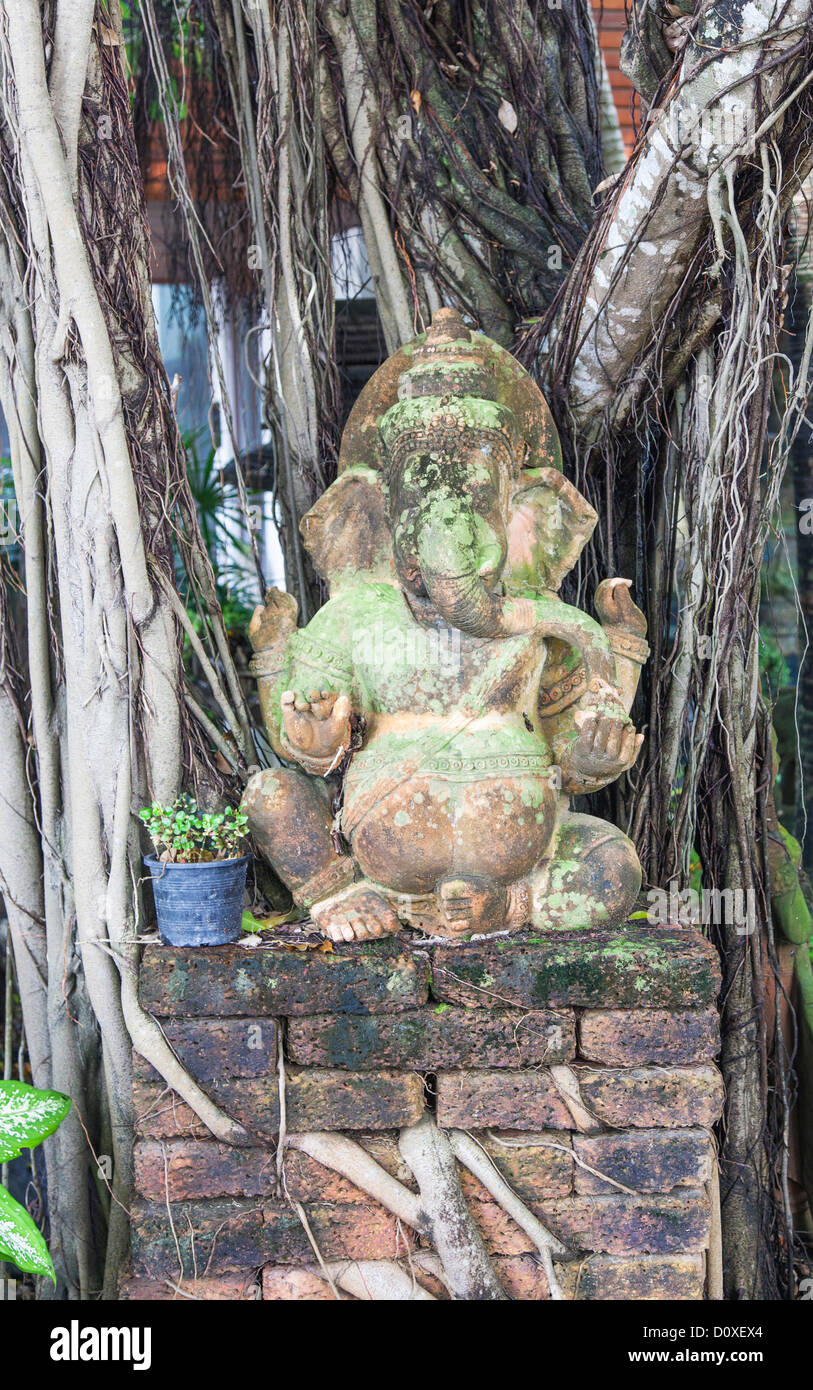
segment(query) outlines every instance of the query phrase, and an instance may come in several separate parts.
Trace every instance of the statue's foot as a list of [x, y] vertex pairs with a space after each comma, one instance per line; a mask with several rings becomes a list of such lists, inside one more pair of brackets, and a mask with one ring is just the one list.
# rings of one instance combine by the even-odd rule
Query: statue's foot
[[484, 877], [469, 876], [443, 879], [438, 885], [437, 895], [440, 912], [439, 935], [459, 936], [504, 930], [507, 922], [510, 896], [509, 891], [504, 885]]
[[362, 881], [351, 885], [340, 892], [311, 906], [311, 917], [317, 928], [332, 940], [338, 942], [348, 942], [375, 939], [383, 936], [398, 933], [401, 925], [397, 915], [384, 896], [368, 883]]
[[429, 935], [437, 935], [439, 914], [438, 902], [434, 892], [419, 894], [398, 894], [396, 898], [398, 917], [402, 924]]
[[626, 920], [636, 901], [641, 885], [641, 868], [633, 843], [612, 824], [584, 814], [570, 813], [563, 818], [549, 858], [529, 875], [530, 919], [533, 926], [542, 931], [603, 930], [616, 927]]

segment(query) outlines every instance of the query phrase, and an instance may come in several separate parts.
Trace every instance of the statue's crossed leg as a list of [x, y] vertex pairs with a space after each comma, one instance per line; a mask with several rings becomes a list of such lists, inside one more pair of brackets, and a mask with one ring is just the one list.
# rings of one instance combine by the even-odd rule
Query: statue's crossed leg
[[591, 816], [564, 812], [544, 861], [521, 880], [507, 884], [481, 874], [448, 874], [437, 881], [434, 894], [410, 895], [396, 892], [359, 876], [355, 860], [336, 847], [328, 786], [292, 768], [257, 773], [247, 787], [245, 803], [260, 849], [300, 904], [309, 908], [315, 924], [335, 941], [365, 940], [397, 932], [403, 922], [426, 931], [455, 937], [519, 927], [528, 922], [538, 930], [557, 931], [610, 928], [625, 920], [641, 888], [641, 870], [633, 844], [620, 830]]

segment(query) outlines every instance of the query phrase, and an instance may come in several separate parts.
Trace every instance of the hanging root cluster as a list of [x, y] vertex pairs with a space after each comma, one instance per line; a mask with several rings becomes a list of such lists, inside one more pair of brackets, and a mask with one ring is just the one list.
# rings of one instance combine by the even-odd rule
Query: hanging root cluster
[[599, 68], [588, 6], [581, 3], [552, 7], [484, 0], [458, 0], [447, 6], [349, 0], [346, 15], [328, 3], [318, 9], [331, 43], [327, 51], [326, 135], [337, 180], [360, 213], [390, 351], [415, 334], [441, 302], [454, 302], [491, 336], [508, 342], [516, 320], [545, 311], [574, 260], [593, 218], [592, 190], [601, 178]]
[[[704, 924], [720, 949], [723, 965], [723, 1068], [728, 1099], [720, 1138], [724, 1258], [728, 1296], [754, 1298], [789, 1288], [784, 1257], [792, 1244], [792, 1221], [781, 1176], [787, 1157], [788, 1108], [793, 1097], [787, 1040], [766, 1037], [766, 992], [777, 992], [764, 819], [771, 788], [770, 715], [760, 691], [758, 611], [761, 558], [769, 531], [779, 521], [779, 491], [790, 445], [805, 415], [812, 326], [798, 375], [789, 382], [770, 444], [767, 430], [790, 267], [787, 235], [789, 208], [811, 163], [810, 23], [789, 30], [782, 68], [768, 46], [757, 60], [746, 93], [754, 117], [740, 139], [706, 164], [703, 205], [687, 213], [667, 251], [680, 270], [663, 303], [645, 307], [651, 330], [637, 338], [635, 312], [625, 309], [659, 243], [658, 217], [674, 215], [674, 187], [691, 190], [693, 149], [686, 141], [658, 169], [657, 193], [621, 246], [617, 226], [632, 218], [636, 170], [654, 170], [650, 130], [665, 123], [693, 75], [678, 65], [668, 78], [668, 103], [651, 111], [623, 180], [611, 192], [565, 291], [546, 322], [523, 333], [521, 351], [547, 382], [578, 484], [602, 517], [590, 559], [578, 579], [584, 598], [607, 573], [629, 576], [647, 617], [653, 653], [632, 715], [647, 734], [641, 761], [596, 807], [626, 827], [639, 848], [646, 888], [699, 886], [723, 896]], [[605, 295], [619, 330], [603, 342], [604, 373], [590, 376], [602, 327], [595, 328], [595, 301]], [[600, 414], [587, 411], [586, 394], [591, 379]]]
[[0, 709], [7, 753], [2, 802], [9, 812], [0, 844], [0, 880], [6, 901], [34, 1083], [66, 1092], [74, 1102], [69, 1117], [44, 1147], [49, 1196], [49, 1237], [61, 1297], [112, 1296], [127, 1245], [132, 1142], [131, 1069], [134, 1046], [221, 1138], [240, 1143], [244, 1132], [217, 1108], [180, 1065], [155, 1021], [140, 1009], [136, 990], [142, 853], [136, 811], [150, 799], [172, 800], [185, 778], [221, 795], [225, 778], [208, 753], [185, 700], [181, 654], [184, 631], [192, 626], [176, 587], [175, 550], [201, 617], [200, 651], [210, 651], [213, 697], [233, 738], [232, 767], [253, 763], [248, 714], [229, 650], [210, 563], [203, 547], [152, 317], [145, 213], [123, 70], [123, 36], [94, 3], [58, 7], [52, 31], [34, 0], [4, 8], [0, 45], [0, 205], [0, 397], [7, 426], [21, 543], [16, 597], [2, 605]]

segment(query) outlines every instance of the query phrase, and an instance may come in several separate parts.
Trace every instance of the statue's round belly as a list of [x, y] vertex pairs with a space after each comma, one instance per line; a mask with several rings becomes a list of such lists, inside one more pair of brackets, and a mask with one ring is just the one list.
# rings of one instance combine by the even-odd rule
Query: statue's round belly
[[492, 755], [475, 759], [440, 755], [425, 760], [419, 767], [368, 754], [353, 762], [346, 778], [343, 825], [363, 874], [398, 893], [432, 892], [439, 880], [451, 874], [482, 874], [507, 884], [524, 876], [543, 858], [553, 834], [558, 796], [547, 758], [541, 754]]

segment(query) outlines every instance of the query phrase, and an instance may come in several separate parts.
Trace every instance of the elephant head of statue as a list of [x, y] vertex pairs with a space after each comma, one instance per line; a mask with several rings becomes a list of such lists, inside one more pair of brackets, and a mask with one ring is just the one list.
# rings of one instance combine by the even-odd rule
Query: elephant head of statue
[[396, 579], [414, 608], [428, 610], [459, 630], [474, 636], [494, 637], [510, 631], [505, 618], [507, 598], [554, 594], [592, 532], [597, 514], [562, 474], [558, 439], [545, 399], [527, 372], [503, 347], [468, 329], [454, 309], [437, 310], [429, 330], [392, 356], [366, 384], [344, 431], [339, 477], [303, 521], [302, 530], [317, 567], [333, 587], [352, 575]]

